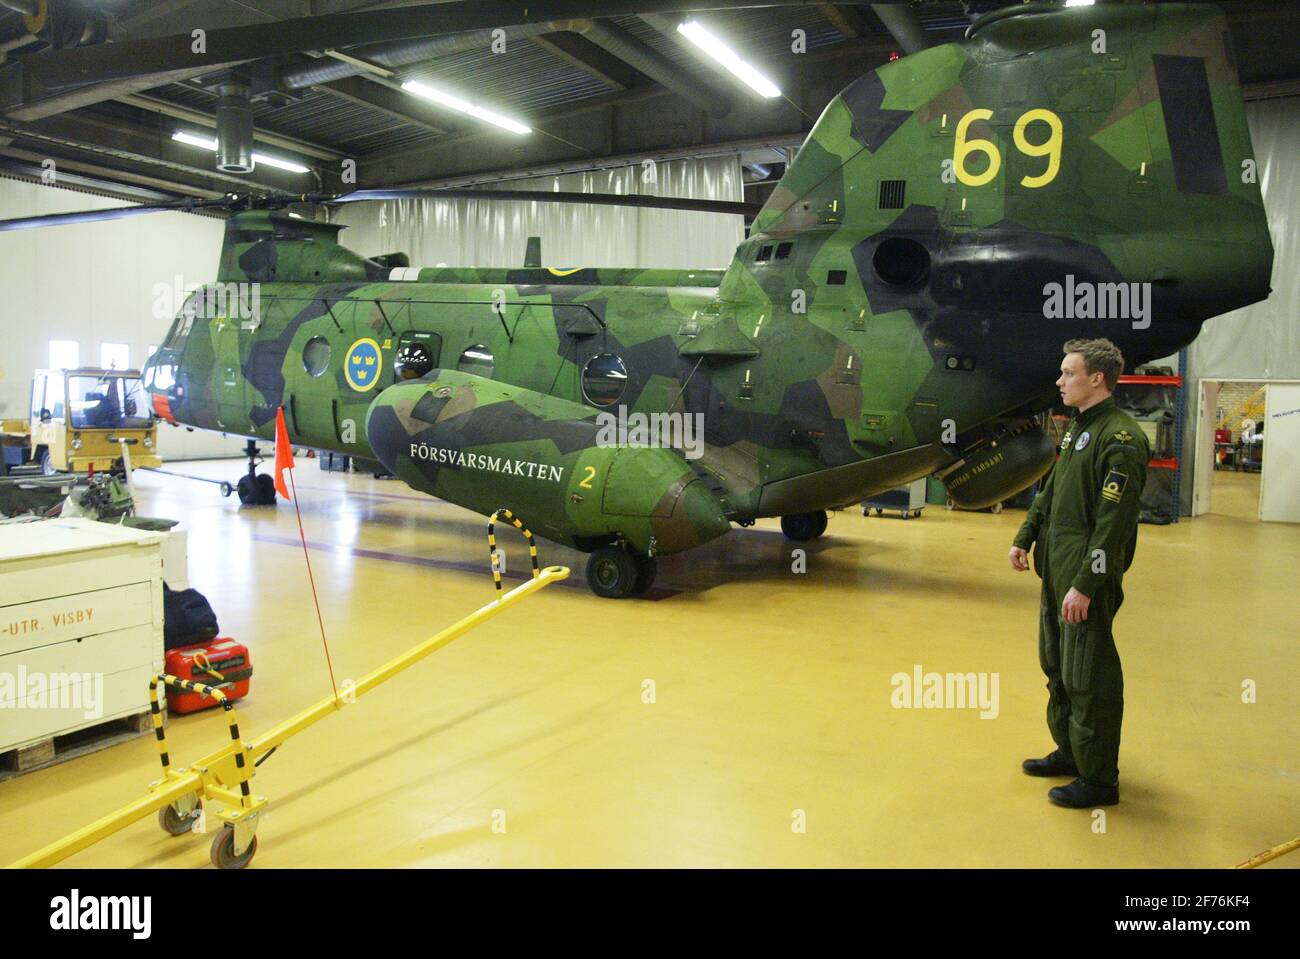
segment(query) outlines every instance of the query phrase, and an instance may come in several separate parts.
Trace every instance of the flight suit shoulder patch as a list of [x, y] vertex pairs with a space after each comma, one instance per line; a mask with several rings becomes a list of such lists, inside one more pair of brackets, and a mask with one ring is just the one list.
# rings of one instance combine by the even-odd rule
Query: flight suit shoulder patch
[[1120, 502], [1128, 481], [1128, 476], [1117, 468], [1111, 468], [1102, 484], [1101, 493], [1102, 498], [1116, 503]]
[[1132, 442], [1133, 438], [1132, 434], [1127, 429], [1121, 429], [1113, 434], [1113, 439], [1119, 442], [1124, 443]]

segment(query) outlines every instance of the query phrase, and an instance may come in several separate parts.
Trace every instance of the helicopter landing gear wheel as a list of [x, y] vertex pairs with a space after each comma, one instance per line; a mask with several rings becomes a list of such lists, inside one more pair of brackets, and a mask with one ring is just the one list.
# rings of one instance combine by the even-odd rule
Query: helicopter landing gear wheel
[[602, 546], [592, 552], [587, 565], [587, 577], [590, 588], [596, 595], [606, 598], [625, 598], [635, 591], [639, 576], [637, 557], [624, 548], [616, 546]]
[[267, 474], [259, 474], [256, 478], [256, 484], [258, 496], [258, 505], [275, 505], [277, 494], [273, 478]]
[[807, 542], [820, 536], [826, 531], [828, 524], [828, 518], [826, 512], [821, 510], [805, 513], [788, 515], [781, 518], [781, 528], [785, 536], [789, 539], [796, 542]]
[[258, 492], [256, 488], [255, 477], [247, 475], [240, 477], [236, 485], [236, 489], [240, 503], [245, 506], [257, 505], [257, 500]]
[[216, 868], [229, 870], [245, 868], [249, 863], [257, 851], [257, 838], [254, 836], [245, 850], [236, 857], [234, 850], [234, 828], [226, 824], [214, 837], [210, 850], [210, 860]]
[[636, 576], [632, 591], [633, 595], [641, 595], [647, 592], [654, 583], [657, 573], [657, 562], [654, 557], [643, 557], [638, 555], [634, 557], [636, 569]]

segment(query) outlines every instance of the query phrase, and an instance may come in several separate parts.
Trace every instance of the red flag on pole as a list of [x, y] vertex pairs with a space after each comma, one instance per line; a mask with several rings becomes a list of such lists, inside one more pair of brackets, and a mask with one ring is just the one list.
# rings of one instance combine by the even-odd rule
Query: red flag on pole
[[275, 487], [280, 496], [286, 499], [292, 499], [285, 483], [283, 475], [284, 470], [294, 468], [293, 450], [289, 438], [283, 408], [279, 407], [277, 411], [275, 453]]

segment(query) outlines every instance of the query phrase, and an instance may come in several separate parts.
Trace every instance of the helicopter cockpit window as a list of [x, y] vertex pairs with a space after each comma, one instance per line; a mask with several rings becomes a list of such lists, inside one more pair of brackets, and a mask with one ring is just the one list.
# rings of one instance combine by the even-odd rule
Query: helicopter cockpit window
[[328, 340], [322, 336], [317, 336], [310, 339], [303, 348], [302, 359], [304, 370], [313, 377], [318, 377], [324, 373], [329, 365], [332, 350]]
[[775, 256], [776, 259], [784, 259], [788, 258], [792, 250], [793, 246], [793, 242], [783, 242], [777, 245]]
[[457, 367], [459, 371], [491, 379], [494, 371], [494, 358], [487, 346], [480, 344], [475, 344], [466, 349], [460, 356]]
[[68, 380], [70, 415], [70, 426], [76, 429], [142, 429], [151, 426], [152, 416], [141, 392], [141, 380], [137, 377], [105, 376], [71, 376]]
[[584, 367], [582, 375], [582, 388], [585, 398], [594, 405], [603, 407], [615, 404], [621, 397], [627, 384], [627, 369], [619, 357], [609, 352], [591, 357]]
[[200, 295], [196, 293], [190, 296], [175, 319], [166, 337], [161, 345], [162, 349], [179, 350], [183, 348], [191, 330], [200, 305]]
[[761, 247], [756, 257], [756, 262], [765, 262], [771, 259], [773, 248], [770, 244], [765, 246]]

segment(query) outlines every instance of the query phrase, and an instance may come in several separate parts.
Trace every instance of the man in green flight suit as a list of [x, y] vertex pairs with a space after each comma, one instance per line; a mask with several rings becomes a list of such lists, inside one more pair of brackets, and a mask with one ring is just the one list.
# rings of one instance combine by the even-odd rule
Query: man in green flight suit
[[1008, 558], [1014, 571], [1028, 570], [1028, 550], [1034, 543], [1033, 564], [1042, 581], [1039, 639], [1040, 664], [1048, 679], [1047, 723], [1058, 748], [1045, 758], [1025, 760], [1024, 772], [1038, 776], [1076, 775], [1072, 783], [1048, 790], [1051, 802], [1076, 809], [1118, 803], [1118, 755], [1123, 707], [1123, 678], [1112, 630], [1113, 619], [1123, 600], [1122, 579], [1135, 553], [1140, 502], [1149, 456], [1149, 445], [1136, 420], [1116, 407], [1112, 394], [1123, 369], [1123, 356], [1109, 339], [1067, 341], [1058, 386], [1063, 404], [1077, 409], [1059, 448], [1059, 457], [1015, 539]]

